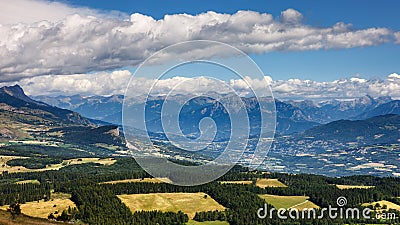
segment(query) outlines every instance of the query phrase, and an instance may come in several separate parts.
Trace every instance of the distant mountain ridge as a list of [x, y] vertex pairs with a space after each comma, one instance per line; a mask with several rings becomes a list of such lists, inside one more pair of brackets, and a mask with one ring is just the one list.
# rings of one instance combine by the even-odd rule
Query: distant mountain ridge
[[[388, 96], [376, 98], [367, 95], [363, 97], [350, 100], [333, 100], [317, 103], [310, 100], [296, 101], [284, 101], [276, 100], [275, 104], [277, 112], [277, 133], [284, 134], [300, 133], [315, 126], [343, 119], [347, 120], [366, 119], [374, 116], [387, 114], [391, 113], [396, 114], [400, 114], [397, 103]], [[79, 112], [86, 117], [100, 120], [115, 124], [122, 124], [122, 112], [123, 95], [103, 96], [94, 96], [86, 97], [78, 95], [73, 96], [37, 96], [33, 98], [56, 106], [65, 108]], [[206, 105], [201, 106], [200, 102], [192, 102], [193, 109], [206, 108]], [[131, 107], [143, 107], [142, 102], [133, 103]], [[162, 97], [154, 97], [150, 102], [156, 102], [163, 99]], [[182, 96], [176, 96], [171, 99], [179, 102]], [[390, 109], [391, 103], [395, 105]], [[249, 102], [244, 104], [251, 104]]]
[[[64, 107], [78, 112], [87, 117], [97, 119], [115, 124], [122, 124], [122, 110], [123, 96], [118, 95], [107, 97], [100, 96], [84, 97], [75, 95], [70, 97], [66, 96], [49, 97], [47, 96], [36, 96], [35, 99], [49, 103], [60, 107]], [[277, 129], [279, 133], [287, 134], [300, 132], [319, 124], [319, 123], [309, 120], [300, 109], [289, 104], [280, 101], [276, 101], [276, 107], [278, 112], [277, 125]], [[209, 108], [209, 113], [211, 109], [206, 97], [203, 100], [191, 101], [191, 105], [186, 106], [186, 110], [199, 111]], [[257, 109], [252, 105], [254, 101], [250, 98], [243, 98], [245, 104], [248, 109], [250, 114]], [[152, 105], [161, 106], [160, 102], [164, 99], [159, 97], [155, 97], [148, 101], [148, 104]], [[138, 102], [133, 104], [129, 107], [136, 108], [143, 108], [143, 103]], [[171, 100], [179, 103], [186, 96], [176, 96]], [[158, 114], [162, 111], [160, 107], [153, 109], [154, 116]], [[154, 127], [154, 131], [159, 131], [159, 128]], [[187, 121], [191, 123], [193, 121]]]
[[371, 110], [360, 114], [361, 115], [356, 116], [355, 119], [365, 119], [377, 116], [391, 114], [400, 114], [400, 100], [395, 100], [393, 101], [392, 101], [382, 104]]
[[359, 115], [370, 111], [382, 105], [392, 101], [391, 97], [387, 96], [376, 98], [366, 95], [366, 96], [352, 100], [345, 100], [341, 101], [337, 100], [332, 100], [319, 103], [315, 103], [309, 100], [299, 101], [288, 101], [288, 103], [293, 105], [297, 107], [302, 110], [309, 120], [320, 123], [327, 123], [338, 120], [345, 119], [359, 119]]
[[351, 142], [363, 145], [384, 144], [389, 144], [400, 143], [400, 115], [389, 114], [387, 115], [383, 115], [377, 116], [363, 120], [339, 120], [312, 128], [304, 132], [300, 137], [300, 139], [309, 138], [326, 141], [329, 140], [343, 143], [347, 143]]
[[113, 95], [108, 97], [100, 96], [92, 96], [86, 97], [79, 95], [74, 95], [72, 96], [55, 96], [57, 97], [49, 96], [36, 96], [32, 98], [58, 107], [67, 109], [72, 110], [78, 112], [86, 117], [98, 120], [102, 120], [108, 122], [116, 122], [105, 119], [111, 116], [117, 112], [121, 112], [122, 108], [123, 99], [124, 99], [123, 95]]

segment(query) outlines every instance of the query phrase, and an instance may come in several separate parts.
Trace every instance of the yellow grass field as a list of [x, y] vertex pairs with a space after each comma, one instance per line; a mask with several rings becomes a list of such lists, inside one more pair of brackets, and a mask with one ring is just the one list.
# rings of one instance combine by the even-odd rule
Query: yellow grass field
[[140, 182], [155, 183], [161, 183], [170, 181], [168, 179], [168, 178], [159, 179], [153, 178], [145, 178], [141, 179], [133, 179], [117, 180], [113, 181], [103, 182], [100, 184], [109, 184], [126, 183]]
[[226, 221], [210, 221], [198, 222], [193, 220], [189, 220], [188, 223], [185, 224], [190, 225], [228, 225], [230, 224]]
[[30, 172], [37, 172], [51, 170], [59, 170], [59, 169], [68, 165], [82, 164], [87, 163], [97, 163], [105, 165], [110, 165], [116, 162], [116, 160], [112, 158], [98, 159], [100, 158], [79, 158], [75, 159], [63, 160], [63, 162], [59, 164], [55, 164], [49, 165], [45, 168], [39, 169], [29, 169], [22, 166], [8, 166], [6, 163], [10, 160], [18, 158], [26, 158], [28, 157], [10, 156], [0, 156], [0, 174], [4, 171], [8, 171], [9, 173]]
[[22, 180], [24, 181], [19, 181], [15, 183], [18, 184], [28, 184], [29, 183], [36, 184], [40, 185], [40, 182], [37, 180]]
[[295, 208], [299, 210], [302, 210], [306, 208], [307, 209], [313, 208], [315, 209], [319, 209], [320, 207], [314, 203], [308, 200], [307, 201], [297, 205], [295, 207], [291, 207], [291, 208]]
[[258, 179], [256, 183], [257, 186], [261, 188], [270, 187], [287, 187], [286, 185], [281, 182], [277, 179]]
[[189, 215], [189, 219], [193, 218], [196, 212], [218, 210], [222, 211], [226, 209], [208, 195], [207, 195], [207, 199], [203, 197], [207, 194], [201, 192], [199, 193], [160, 193], [140, 194], [122, 195], [118, 195], [122, 202], [128, 206], [132, 212], [143, 210], [149, 211], [150, 210], [154, 210], [169, 211], [176, 212], [181, 211]]
[[17, 143], [21, 144], [36, 145], [40, 145], [53, 146], [57, 146], [56, 144], [45, 141], [40, 141], [34, 140], [24, 141], [21, 140], [17, 141], [9, 141], [9, 143], [15, 143], [13, 144]]
[[262, 198], [266, 200], [266, 202], [272, 205], [277, 209], [282, 208], [288, 209], [291, 208], [296, 208], [300, 210], [301, 210], [305, 208], [319, 208], [319, 206], [315, 205], [315, 204], [308, 200], [309, 196], [284, 196], [270, 195], [267, 194], [263, 195], [258, 195]]
[[88, 163], [98, 163], [104, 165], [111, 165], [115, 163], [116, 161], [115, 159], [111, 158], [106, 158], [102, 159], [98, 158], [79, 158], [75, 159], [65, 160], [63, 161], [64, 165], [66, 163], [69, 165], [81, 164]]
[[[270, 187], [287, 187], [286, 185], [281, 182], [277, 179], [269, 179], [261, 178], [256, 181], [256, 186], [257, 186], [261, 188]], [[245, 181], [222, 181], [219, 183], [224, 184], [245, 184], [249, 185], [252, 184], [252, 181], [247, 181], [247, 180]]]
[[252, 184], [252, 181], [222, 181], [219, 183], [224, 184]]
[[373, 188], [376, 186], [370, 186], [354, 185], [336, 185], [337, 188], [342, 190], [347, 189], [366, 189]]
[[[368, 206], [370, 205], [375, 206], [378, 202], [380, 206], [386, 205], [387, 206], [387, 210], [390, 209], [394, 209], [400, 211], [400, 206], [391, 202], [384, 200], [381, 201], [369, 203], [365, 203], [361, 205], [364, 206]], [[380, 211], [382, 210], [377, 210]]]
[[[72, 197], [68, 194], [62, 193], [55, 193], [51, 195], [51, 200], [47, 201], [42, 200], [33, 202], [28, 202], [24, 204], [21, 204], [21, 212], [26, 215], [33, 217], [43, 218], [47, 218], [50, 213], [54, 213], [53, 214], [57, 211], [58, 211], [60, 215], [62, 211], [68, 209], [69, 205], [71, 208], [76, 207], [74, 203], [68, 198]], [[5, 206], [1, 206], [0, 209], [5, 210], [10, 206], [6, 205]]]

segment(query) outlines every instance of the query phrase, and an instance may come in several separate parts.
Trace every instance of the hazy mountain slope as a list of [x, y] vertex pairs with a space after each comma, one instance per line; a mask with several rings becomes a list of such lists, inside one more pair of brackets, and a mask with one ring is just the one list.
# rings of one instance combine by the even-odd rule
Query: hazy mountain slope
[[33, 97], [34, 99], [45, 102], [52, 105], [57, 107], [64, 108], [75, 111], [86, 117], [99, 120], [110, 122], [110, 121], [104, 118], [110, 117], [110, 116], [121, 112], [123, 100], [123, 95], [115, 95], [107, 97], [101, 96], [96, 96], [84, 97], [80, 95], [74, 95], [72, 96], [37, 96]]
[[357, 120], [353, 121], [349, 120], [342, 120], [336, 121], [323, 125], [312, 128], [304, 132], [301, 138], [310, 137], [317, 140], [333, 140], [344, 143], [351, 142], [356, 142], [362, 144], [382, 144], [399, 143], [400, 139], [400, 115], [384, 115], [382, 116], [378, 116], [364, 120]]
[[369, 111], [363, 113], [355, 117], [355, 119], [365, 119], [370, 118], [376, 116], [390, 114], [400, 114], [400, 100], [395, 100], [381, 105]]
[[88, 119], [73, 111], [52, 106], [32, 99], [25, 95], [21, 87], [17, 86], [5, 87], [0, 88], [0, 139], [6, 140], [37, 139], [47, 139], [60, 142], [65, 142], [85, 145], [99, 143], [122, 146], [124, 145], [123, 141], [119, 135], [118, 127], [114, 126], [107, 126], [97, 127]]
[[[122, 108], [123, 96], [115, 95], [117, 96], [104, 97], [100, 96], [84, 97], [76, 95], [74, 96], [61, 96], [55, 97], [37, 96], [35, 98], [60, 107], [64, 107], [78, 112], [87, 117], [97, 119], [115, 124], [122, 124]], [[277, 118], [277, 130], [279, 133], [286, 134], [301, 132], [319, 124], [313, 120], [300, 109], [287, 103], [276, 100]], [[198, 98], [197, 101], [191, 101], [189, 105], [185, 106], [186, 111], [200, 112], [208, 109], [208, 112], [213, 112], [214, 118], [217, 119], [222, 119], [224, 113], [217, 111], [223, 109], [220, 107], [211, 110], [209, 102], [204, 99], [201, 102]], [[161, 111], [162, 99], [156, 98], [149, 100], [148, 104], [157, 106], [159, 107], [153, 107], [147, 115], [149, 121], [154, 120], [151, 117], [158, 115]], [[255, 113], [258, 109], [251, 98], [244, 98], [243, 100], [246, 106], [249, 110], [250, 117], [254, 117]], [[136, 111], [143, 108], [143, 103], [137, 102], [139, 103], [133, 103], [130, 107], [135, 108]], [[181, 101], [182, 96], [176, 96], [168, 100], [178, 103]], [[160, 131], [159, 126], [157, 129], [155, 124], [150, 126], [152, 132], [156, 132]], [[194, 126], [191, 118], [186, 118], [190, 124]], [[186, 120], [184, 115], [182, 120]], [[202, 117], [206, 117], [205, 113]], [[215, 116], [220, 114], [220, 117]], [[230, 122], [226, 120], [225, 122]]]
[[42, 122], [46, 124], [52, 123], [53, 124], [72, 124], [91, 125], [92, 123], [88, 119], [83, 117], [79, 114], [70, 110], [62, 109], [37, 101], [33, 100], [24, 94], [22, 88], [17, 85], [9, 87], [4, 87], [0, 88], [0, 101], [2, 114], [6, 114], [11, 112], [16, 116], [9, 119], [14, 119], [22, 123], [25, 117], [37, 117], [41, 119], [36, 120], [36, 124]]
[[[364, 119], [368, 117], [362, 118], [356, 117], [359, 115], [366, 112], [373, 110], [381, 105], [392, 101], [391, 97], [386, 96], [377, 98], [373, 98], [369, 95], [351, 100], [332, 100], [319, 103], [314, 102], [309, 100], [299, 101], [288, 101], [288, 103], [300, 109], [308, 120], [320, 123], [327, 123], [338, 120], [345, 119]], [[376, 114], [379, 115], [389, 114], [390, 113]]]

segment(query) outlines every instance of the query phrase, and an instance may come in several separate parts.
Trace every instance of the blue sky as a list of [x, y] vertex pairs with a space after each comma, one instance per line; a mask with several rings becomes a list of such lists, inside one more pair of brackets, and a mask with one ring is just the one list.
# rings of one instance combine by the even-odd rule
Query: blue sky
[[[0, 2], [0, 85], [8, 85], [18, 83], [31, 95], [52, 94], [63, 94], [106, 95], [123, 93], [136, 68], [151, 55], [168, 46], [183, 42], [197, 40], [209, 40], [226, 43], [247, 53], [259, 66], [278, 98], [352, 98], [366, 95], [377, 96], [392, 96], [400, 99], [400, 23], [398, 17], [400, 10], [400, 1], [355, 0], [351, 1], [270, 0], [204, 0], [200, 1], [188, 0], [150, 0], [144, 1], [122, 0], [107, 1], [91, 0], [15, 0]], [[205, 58], [228, 53], [209, 46], [191, 51], [175, 51], [166, 60], [181, 58]], [[179, 72], [191, 78], [202, 75], [204, 71], [190, 66], [186, 70], [180, 67]], [[143, 93], [148, 81], [136, 80], [138, 95]], [[183, 80], [178, 78], [162, 83], [168, 89]], [[219, 89], [203, 79], [193, 79], [194, 83], [204, 82], [208, 84], [207, 89]], [[205, 70], [210, 73], [223, 73], [211, 69]], [[253, 78], [252, 83], [257, 86], [259, 80]], [[183, 91], [192, 89], [185, 87]]]
[[395, 0], [388, 0], [380, 1], [376, 0], [368, 1], [356, 0], [350, 1], [342, 0], [328, 1], [306, 0], [235, 0], [231, 1], [221, 0], [204, 0], [200, 1], [188, 0], [171, 0], [167, 2], [162, 0], [135, 1], [131, 0], [117, 0], [109, 1], [87, 0], [64, 0], [66, 3], [78, 6], [84, 6], [104, 10], [117, 10], [130, 14], [136, 12], [148, 15], [158, 19], [163, 18], [165, 14], [187, 13], [192, 14], [196, 14], [209, 11], [232, 14], [239, 10], [249, 10], [270, 13], [277, 16], [283, 11], [289, 8], [293, 8], [301, 12], [305, 15], [307, 22], [313, 25], [330, 25], [340, 21], [348, 23], [353, 23], [356, 27], [361, 28], [377, 26], [388, 26], [399, 31], [400, 27], [398, 16], [400, 8], [400, 2]]
[[[268, 13], [277, 17], [285, 10], [289, 8], [295, 9], [303, 14], [305, 23], [312, 26], [321, 27], [331, 26], [338, 22], [351, 23], [354, 29], [361, 29], [375, 27], [385, 27], [396, 31], [400, 30], [399, 14], [400, 8], [400, 2], [395, 0], [389, 1], [348, 1], [342, 0], [336, 1], [288, 0], [266, 1], [245, 0], [227, 1], [216, 0], [194, 1], [183, 0], [161, 1], [156, 0], [144, 1], [134, 1], [122, 0], [108, 1], [88, 0], [84, 1], [78, 0], [64, 0], [65, 3], [76, 6], [83, 6], [103, 10], [117, 10], [128, 14], [139, 13], [151, 16], [156, 19], [161, 19], [167, 14], [187, 13], [194, 15], [209, 11], [232, 14], [240, 10], [249, 10]], [[319, 81], [328, 81], [341, 78], [351, 77], [357, 74], [365, 78], [383, 77], [395, 72], [400, 74], [400, 46], [391, 44], [386, 44], [370, 47], [359, 47], [348, 49], [338, 49], [292, 52], [274, 52], [266, 54], [251, 54], [251, 56], [265, 73], [270, 75], [275, 79], [287, 79], [292, 78], [311, 79]]]

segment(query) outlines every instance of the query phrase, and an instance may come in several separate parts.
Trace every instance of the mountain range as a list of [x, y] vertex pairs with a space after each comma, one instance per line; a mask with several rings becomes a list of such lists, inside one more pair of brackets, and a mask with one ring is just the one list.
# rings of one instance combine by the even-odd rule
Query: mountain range
[[[304, 170], [303, 165], [309, 165], [310, 170], [324, 166], [329, 168], [326, 172], [334, 176], [353, 173], [351, 169], [356, 166], [370, 162], [384, 162], [388, 164], [393, 157], [398, 157], [398, 148], [400, 140], [400, 124], [399, 101], [387, 97], [375, 98], [366, 96], [357, 99], [342, 101], [335, 100], [316, 103], [309, 101], [286, 101], [258, 99], [262, 102], [275, 105], [277, 114], [277, 131], [270, 153], [270, 162], [264, 165], [273, 171], [284, 167], [289, 172]], [[19, 86], [0, 88], [0, 140], [4, 143], [19, 142], [0, 147], [1, 154], [19, 154], [29, 157], [36, 154], [58, 157], [61, 153], [67, 157], [107, 156], [126, 153], [125, 139], [120, 135], [118, 125], [121, 119], [122, 96], [95, 96], [91, 97], [73, 96], [51, 97], [47, 96], [35, 97], [35, 100], [25, 95]], [[166, 134], [160, 125], [164, 123], [169, 129], [176, 118], [167, 116], [161, 117], [161, 111], [165, 102], [164, 97], [153, 97], [145, 103], [138, 101], [127, 106], [133, 114], [134, 123], [143, 123], [142, 109], [146, 106], [146, 124], [147, 132], [163, 154], [199, 160], [216, 157], [220, 148], [228, 144], [231, 120], [241, 120], [238, 113], [240, 104], [235, 100], [230, 101], [233, 111], [230, 115], [221, 103], [209, 97], [197, 97], [185, 102], [180, 110], [179, 127], [188, 138], [196, 138], [200, 136], [199, 125], [204, 118], [211, 117], [217, 127], [216, 139], [209, 149], [198, 153], [187, 153], [165, 142]], [[260, 114], [263, 110], [256, 98], [241, 98], [250, 120], [250, 141], [248, 147], [252, 148], [258, 132], [261, 128]], [[180, 106], [185, 96], [176, 96], [169, 101], [173, 109]], [[88, 119], [87, 115], [116, 124], [117, 125], [99, 126], [98, 120]], [[141, 135], [146, 134], [143, 130], [132, 128], [140, 146]], [[80, 110], [83, 114], [54, 106], [52, 104]], [[347, 169], [343, 171], [336, 169], [337, 165], [345, 165]], [[208, 133], [208, 123], [201, 126]], [[172, 134], [173, 139], [181, 136]], [[366, 172], [377, 173], [374, 169]], [[393, 173], [392, 169], [386, 173]]]
[[[277, 133], [284, 135], [296, 133], [300, 133], [315, 126], [328, 123], [339, 120], [356, 120], [365, 119], [380, 115], [393, 114], [400, 114], [400, 100], [393, 100], [387, 96], [376, 98], [367, 95], [363, 97], [350, 100], [333, 100], [316, 103], [310, 100], [296, 101], [285, 101], [275, 100], [277, 120]], [[122, 113], [123, 95], [117, 95], [105, 97], [103, 96], [93, 96], [85, 97], [78, 94], [73, 96], [33, 96], [34, 99], [59, 107], [64, 108], [78, 112], [86, 117], [100, 120], [114, 124], [122, 124]], [[187, 111], [196, 111], [207, 110], [210, 106], [205, 96], [203, 101], [191, 101], [190, 104], [185, 106]], [[250, 98], [243, 98], [242, 100], [248, 109], [250, 109], [249, 114], [260, 109], [255, 108], [250, 105], [252, 102]], [[156, 98], [148, 100], [147, 104], [161, 106], [162, 98]], [[133, 104], [129, 107], [138, 109], [143, 108], [144, 103], [138, 102]], [[168, 100], [179, 103], [183, 96], [174, 96]], [[156, 107], [153, 112], [155, 116], [161, 112], [161, 107]], [[191, 118], [187, 118], [188, 125], [192, 123]], [[158, 128], [150, 131], [155, 132], [159, 132]], [[215, 105], [214, 115], [218, 107], [219, 106]], [[203, 117], [210, 116], [204, 113]], [[226, 118], [224, 122], [229, 122]]]
[[400, 115], [390, 114], [385, 115], [381, 115], [363, 120], [340, 120], [319, 126], [314, 127], [306, 131], [301, 135], [300, 139], [309, 138], [325, 141], [334, 141], [344, 143], [356, 143], [359, 145], [391, 144], [400, 143]]

